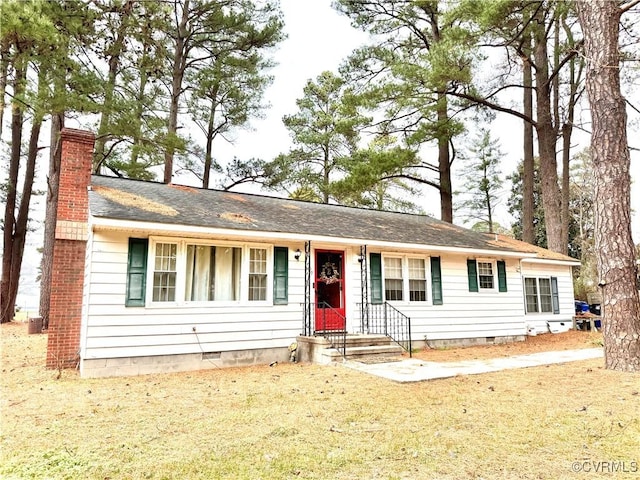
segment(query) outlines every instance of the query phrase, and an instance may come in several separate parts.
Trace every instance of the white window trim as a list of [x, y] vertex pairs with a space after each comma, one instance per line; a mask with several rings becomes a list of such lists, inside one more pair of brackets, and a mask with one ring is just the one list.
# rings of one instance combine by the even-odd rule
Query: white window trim
[[[497, 260], [493, 259], [483, 258], [476, 258], [476, 279], [478, 287], [478, 293], [498, 293], [498, 279], [497, 264]], [[478, 263], [490, 263], [492, 266], [493, 288], [482, 288], [480, 281], [480, 269]]]
[[[524, 301], [525, 315], [554, 315], [553, 297], [553, 293], [551, 283], [551, 276], [547, 276], [543, 275], [539, 276], [535, 275], [524, 275], [522, 284], [523, 286]], [[536, 282], [536, 294], [537, 300], [538, 312], [528, 312], [527, 307], [526, 279], [534, 279]], [[547, 312], [540, 311], [542, 307], [540, 287], [539, 279], [545, 279], [549, 281], [549, 290], [551, 301], [551, 310]]]
[[[182, 307], [220, 307], [241, 305], [246, 306], [268, 306], [273, 305], [273, 245], [261, 243], [244, 243], [206, 239], [191, 238], [187, 239], [170, 237], [150, 236], [148, 250], [147, 269], [146, 306], [153, 308]], [[186, 276], [186, 259], [187, 245], [194, 245], [232, 247], [241, 248], [242, 258], [240, 273], [240, 299], [231, 301], [189, 301], [185, 300]], [[155, 264], [155, 252], [157, 243], [168, 243], [177, 245], [176, 272], [176, 300], [171, 302], [153, 302], [153, 280]], [[249, 272], [250, 248], [267, 249], [267, 273], [266, 300], [249, 300]]]
[[[392, 252], [382, 252], [381, 266], [382, 272], [382, 289], [383, 301], [396, 305], [410, 305], [419, 306], [417, 305], [429, 306], [433, 304], [431, 280], [431, 267], [430, 256], [425, 256], [413, 254], [404, 254]], [[402, 267], [402, 290], [403, 300], [388, 300], [386, 297], [386, 283], [385, 258], [400, 258]], [[410, 301], [409, 272], [409, 258], [422, 259], [425, 265], [426, 301]]]

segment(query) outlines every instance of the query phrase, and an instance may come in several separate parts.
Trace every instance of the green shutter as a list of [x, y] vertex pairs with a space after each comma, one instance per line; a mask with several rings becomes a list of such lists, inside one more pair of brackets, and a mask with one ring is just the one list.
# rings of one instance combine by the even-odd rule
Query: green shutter
[[146, 272], [148, 249], [148, 239], [130, 238], [129, 241], [128, 262], [125, 306], [145, 306], [146, 280]]
[[555, 314], [560, 314], [559, 297], [558, 288], [557, 277], [551, 277], [552, 304], [553, 308], [553, 313]]
[[383, 303], [382, 284], [382, 270], [381, 253], [371, 253], [369, 258], [371, 303]]
[[432, 291], [433, 305], [443, 305], [442, 289], [441, 266], [440, 257], [430, 257], [431, 267], [431, 275]]
[[467, 259], [468, 278], [469, 290], [471, 292], [478, 292], [479, 290], [478, 286], [477, 269], [476, 259]]
[[507, 292], [507, 282], [506, 269], [506, 265], [504, 261], [497, 261], [498, 281], [498, 288], [499, 292]]
[[273, 304], [288, 304], [288, 247], [274, 247], [274, 279]]

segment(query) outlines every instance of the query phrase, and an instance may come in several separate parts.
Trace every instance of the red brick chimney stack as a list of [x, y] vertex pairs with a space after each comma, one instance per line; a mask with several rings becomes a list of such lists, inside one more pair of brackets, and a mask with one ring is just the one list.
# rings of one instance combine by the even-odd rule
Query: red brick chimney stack
[[47, 356], [46, 364], [48, 368], [64, 368], [75, 367], [79, 359], [79, 354], [85, 268], [86, 247], [88, 236], [88, 191], [92, 168], [92, 161], [95, 137], [92, 132], [66, 128], [61, 131], [62, 148], [55, 239], [53, 255], [52, 280], [49, 319]]

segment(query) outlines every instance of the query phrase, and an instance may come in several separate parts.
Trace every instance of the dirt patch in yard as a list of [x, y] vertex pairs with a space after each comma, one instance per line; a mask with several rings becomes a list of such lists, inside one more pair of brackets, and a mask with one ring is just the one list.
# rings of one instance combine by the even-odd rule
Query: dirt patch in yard
[[520, 341], [501, 344], [480, 345], [456, 348], [427, 348], [414, 352], [413, 357], [427, 361], [442, 362], [497, 358], [518, 355], [522, 355], [547, 351], [554, 351], [601, 347], [603, 343], [601, 332], [569, 330], [569, 331], [555, 334], [547, 333], [534, 336], [527, 336], [524, 341]]

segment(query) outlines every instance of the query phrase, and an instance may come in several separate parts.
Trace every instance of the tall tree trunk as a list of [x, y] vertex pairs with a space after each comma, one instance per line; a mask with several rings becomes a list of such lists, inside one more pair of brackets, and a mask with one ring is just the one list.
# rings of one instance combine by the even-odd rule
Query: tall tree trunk
[[[38, 145], [43, 117], [41, 109], [36, 108], [36, 113], [32, 121], [23, 184], [18, 211], [14, 226], [13, 243], [14, 243], [11, 255], [11, 270], [10, 275], [13, 280], [10, 283], [9, 301], [12, 303], [11, 310], [14, 310], [18, 292], [21, 269], [28, 230], [29, 210], [33, 187], [35, 172], [36, 162], [39, 150]], [[42, 95], [46, 86], [45, 83], [45, 76], [42, 69], [39, 75], [39, 94]]]
[[618, 35], [621, 11], [617, 3], [606, 0], [592, 0], [588, 2], [576, 2], [579, 18], [584, 34], [586, 65], [586, 88], [591, 108], [592, 124], [591, 151], [594, 171], [595, 191], [595, 244], [598, 276], [603, 295], [603, 318], [605, 361], [606, 368], [625, 371], [640, 372], [640, 297], [636, 289], [636, 281], [638, 270], [635, 260], [635, 251], [630, 226], [630, 157], [627, 138], [625, 101], [621, 93], [619, 71], [620, 59]]
[[128, 24], [128, 18], [132, 11], [134, 4], [133, 0], [129, 0], [124, 3], [119, 12], [121, 16], [120, 23], [116, 32], [115, 41], [106, 49], [109, 54], [108, 65], [108, 72], [107, 81], [104, 88], [104, 100], [95, 145], [93, 160], [93, 169], [97, 173], [105, 159], [105, 146], [109, 136], [108, 134], [111, 127], [111, 115], [113, 111], [113, 97], [115, 89], [117, 76], [120, 66], [121, 57], [125, 50], [125, 41]]
[[[535, 170], [534, 152], [533, 125], [527, 121], [523, 121], [523, 178], [522, 227], [523, 241], [535, 245], [534, 213], [535, 209], [534, 204], [534, 168]], [[528, 118], [533, 118], [533, 83], [531, 59], [531, 38], [527, 32], [525, 39], [525, 44], [522, 48], [526, 55], [523, 59], [523, 113]]]
[[[438, 157], [439, 185], [441, 208], [441, 220], [446, 222], [453, 223], [453, 208], [451, 174], [451, 162], [449, 144], [450, 138], [447, 134], [446, 138], [438, 138]], [[445, 127], [449, 120], [448, 113], [448, 103], [446, 95], [438, 93], [437, 118], [438, 124]]]
[[[572, 57], [569, 61], [568, 71], [569, 77], [569, 96], [567, 104], [567, 109], [566, 118], [561, 130], [562, 140], [562, 214], [563, 230], [566, 234], [567, 239], [569, 238], [570, 216], [569, 204], [571, 195], [570, 188], [571, 139], [574, 125], [575, 110], [580, 96], [579, 88], [582, 80], [583, 62], [579, 57]], [[563, 25], [566, 37], [569, 44], [572, 48], [576, 48], [571, 26], [567, 24], [566, 18], [563, 18]], [[583, 237], [581, 232], [581, 243], [585, 243]], [[582, 223], [580, 227], [582, 230]]]
[[52, 271], [53, 253], [53, 247], [55, 240], [55, 230], [57, 215], [58, 193], [62, 147], [60, 133], [64, 125], [64, 113], [53, 113], [51, 120], [50, 148], [49, 169], [47, 179], [46, 204], [43, 241], [43, 249], [41, 263], [41, 271], [39, 313], [42, 318], [44, 328], [48, 329], [49, 315]]
[[560, 253], [566, 254], [568, 249], [567, 239], [562, 237], [561, 199], [558, 181], [556, 150], [556, 133], [553, 125], [551, 95], [551, 86], [549, 82], [548, 55], [547, 40], [543, 21], [534, 31], [534, 54], [536, 77], [536, 107], [538, 147], [540, 165], [541, 187], [547, 237], [547, 245], [550, 250]]
[[11, 148], [9, 158], [6, 201], [4, 216], [3, 237], [2, 274], [0, 281], [0, 323], [6, 323], [11, 321], [14, 315], [15, 299], [11, 292], [17, 291], [17, 283], [19, 279], [12, 275], [12, 259], [16, 245], [14, 235], [16, 222], [17, 186], [21, 153], [23, 116], [23, 97], [25, 89], [27, 68], [26, 61], [18, 57], [14, 63], [14, 73], [11, 130]]
[[1, 44], [0, 47], [0, 139], [3, 131], [4, 116], [5, 102], [6, 91], [6, 87], [8, 79], [9, 57], [9, 47], [8, 43], [6, 44]]
[[[142, 46], [143, 54], [139, 66], [139, 80], [138, 89], [136, 97], [136, 113], [132, 127], [132, 136], [133, 146], [131, 151], [130, 164], [137, 164], [139, 156], [144, 143], [142, 132], [142, 118], [144, 111], [145, 92], [148, 81], [147, 65], [148, 57], [149, 44], [145, 42]], [[146, 34], [143, 38], [147, 39]]]
[[216, 100], [217, 94], [212, 95], [212, 96], [208, 122], [206, 147], [203, 176], [203, 188], [208, 189], [210, 180], [210, 173], [212, 162], [212, 145], [215, 134], [214, 128]]
[[181, 18], [176, 30], [175, 48], [172, 69], [172, 90], [171, 94], [169, 115], [167, 128], [168, 144], [165, 150], [164, 183], [170, 183], [172, 178], [175, 147], [178, 138], [177, 133], [179, 102], [182, 92], [182, 83], [185, 71], [188, 52], [187, 39], [189, 33], [187, 28], [188, 24], [190, 5], [190, 0], [184, 0]]
[[561, 205], [562, 235], [567, 238], [567, 243], [568, 245], [570, 217], [569, 205], [570, 199], [570, 164], [571, 138], [573, 129], [572, 118], [563, 124], [561, 132], [562, 136], [562, 173], [561, 182], [562, 186], [561, 193]]

